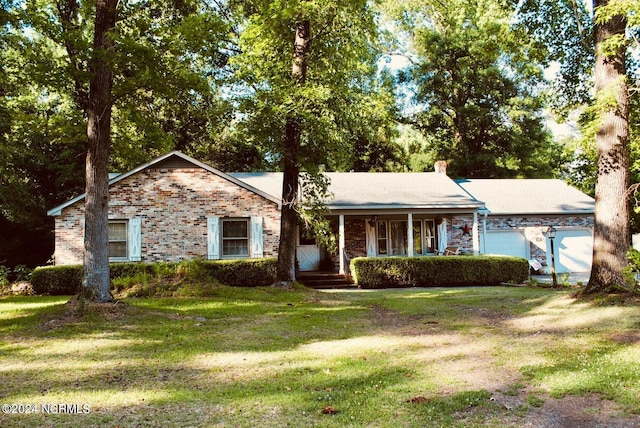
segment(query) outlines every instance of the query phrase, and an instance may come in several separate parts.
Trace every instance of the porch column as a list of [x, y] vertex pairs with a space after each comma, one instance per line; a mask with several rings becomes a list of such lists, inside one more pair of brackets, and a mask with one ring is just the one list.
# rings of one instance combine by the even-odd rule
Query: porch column
[[473, 253], [475, 256], [479, 255], [479, 247], [480, 247], [479, 243], [478, 212], [474, 210], [473, 215], [472, 237], [473, 243]]
[[339, 274], [346, 274], [345, 263], [345, 220], [344, 215], [339, 215]]
[[410, 257], [414, 256], [413, 230], [413, 225], [412, 227], [413, 220], [412, 213], [408, 213], [407, 216], [408, 216], [407, 225], [407, 246], [408, 244], [407, 255]]

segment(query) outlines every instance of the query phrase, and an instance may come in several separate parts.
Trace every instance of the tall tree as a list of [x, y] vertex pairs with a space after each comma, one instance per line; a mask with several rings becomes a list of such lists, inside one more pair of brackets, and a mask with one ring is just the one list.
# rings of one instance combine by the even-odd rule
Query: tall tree
[[593, 29], [592, 20], [586, 2], [579, 0], [508, 0], [516, 11], [513, 23], [514, 28], [524, 31], [530, 36], [538, 52], [538, 59], [549, 71], [556, 70], [550, 82], [549, 95], [547, 99], [548, 105], [563, 118], [577, 106], [589, 102], [592, 95], [593, 87], [591, 76], [593, 72]]
[[626, 287], [623, 270], [627, 263], [626, 255], [630, 244], [628, 203], [626, 195], [629, 184], [629, 97], [626, 72], [626, 46], [624, 42], [627, 21], [625, 11], [609, 7], [616, 2], [610, 0], [594, 0], [596, 61], [595, 65], [596, 109], [597, 132], [596, 137], [598, 164], [596, 187], [596, 194], [593, 261], [590, 279], [585, 289], [585, 293], [601, 292]]
[[351, 145], [351, 138], [363, 124], [358, 122], [363, 117], [357, 114], [359, 108], [366, 109], [367, 95], [376, 91], [377, 30], [372, 9], [366, 0], [358, 0], [349, 2], [309, 0], [288, 1], [276, 0], [255, 0], [241, 3], [241, 12], [248, 18], [239, 45], [242, 52], [232, 59], [244, 91], [240, 91], [239, 103], [247, 128], [266, 150], [267, 156], [283, 170], [282, 221], [277, 281], [287, 284], [295, 279], [295, 259], [298, 219], [305, 214], [306, 206], [316, 189], [320, 196], [327, 185], [321, 172], [339, 163], [335, 158], [343, 158]]
[[[584, 111], [580, 123], [583, 137], [567, 168], [572, 175], [573, 181], [587, 191], [593, 191], [593, 178], [595, 175], [595, 195], [596, 199], [592, 274], [584, 293], [600, 292], [627, 287], [623, 274], [629, 242], [629, 212], [627, 198], [631, 146], [629, 117], [634, 117], [637, 111], [630, 111], [629, 76], [637, 75], [638, 65], [636, 55], [626, 56], [627, 49], [631, 46], [637, 50], [639, 46], [635, 35], [640, 24], [640, 3], [635, 0], [593, 0], [593, 20], [582, 1], [570, 0], [554, 1], [550, 0], [519, 2], [521, 22], [538, 41], [549, 48], [548, 58], [561, 64], [555, 100], [560, 102], [553, 106], [566, 113], [577, 107]], [[596, 99], [589, 99], [592, 90], [591, 82], [595, 82]], [[636, 145], [634, 158], [638, 158]]]
[[112, 103], [113, 73], [109, 58], [113, 57], [114, 44], [113, 33], [116, 25], [118, 0], [97, 0], [96, 5], [92, 56], [90, 64], [91, 77], [87, 110], [88, 124], [87, 128], [88, 146], [87, 150], [85, 184], [86, 188], [85, 211], [83, 294], [87, 298], [100, 302], [113, 301], [110, 289], [109, 258], [108, 245], [108, 225], [109, 195], [108, 182]]
[[[283, 160], [283, 182], [279, 254], [277, 268], [277, 279], [286, 283], [295, 280], [295, 265], [298, 217], [296, 210], [299, 196], [299, 181], [300, 169], [299, 162], [302, 127], [301, 118], [297, 116], [297, 112], [293, 110], [286, 119]], [[303, 16], [299, 16], [294, 25], [294, 34], [291, 76], [292, 86], [303, 86], [306, 80], [307, 70], [307, 61], [311, 40], [311, 27], [309, 19]]]

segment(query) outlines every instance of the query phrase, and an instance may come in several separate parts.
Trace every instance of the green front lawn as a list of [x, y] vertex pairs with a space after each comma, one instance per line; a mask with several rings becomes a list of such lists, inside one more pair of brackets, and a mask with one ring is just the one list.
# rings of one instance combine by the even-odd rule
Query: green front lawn
[[[69, 297], [8, 297], [0, 299], [0, 404], [33, 406], [39, 414], [0, 414], [0, 427], [80, 426], [121, 427], [144, 426], [280, 427], [423, 426], [519, 426], [549, 399], [597, 393], [599, 398], [615, 400], [619, 411], [634, 419], [640, 412], [640, 307], [631, 302], [617, 304], [575, 301], [568, 291], [528, 288], [450, 288], [338, 292], [219, 287], [211, 298], [128, 299], [106, 307], [87, 306], [81, 315], [67, 303]], [[87, 414], [44, 414], [41, 406], [54, 403], [76, 405]]]

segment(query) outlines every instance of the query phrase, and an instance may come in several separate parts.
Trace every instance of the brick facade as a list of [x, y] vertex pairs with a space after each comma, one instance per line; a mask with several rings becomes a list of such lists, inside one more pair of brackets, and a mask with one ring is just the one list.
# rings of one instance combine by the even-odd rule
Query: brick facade
[[[215, 217], [240, 219], [260, 215], [263, 219], [263, 247], [264, 257], [276, 257], [279, 239], [280, 211], [276, 203], [206, 170], [195, 166], [191, 168], [149, 168], [128, 177], [110, 186], [109, 220], [142, 219], [141, 252], [142, 262], [175, 261], [199, 257], [207, 258], [207, 217]], [[84, 201], [80, 201], [68, 207], [55, 220], [56, 233], [55, 264], [81, 264], [83, 259]]]
[[[460, 248], [460, 254], [474, 254], [473, 241], [472, 232], [471, 232], [473, 225], [473, 217], [472, 213], [467, 215], [458, 215], [447, 218], [447, 231], [448, 245], [451, 246]], [[465, 233], [465, 230], [469, 230], [469, 233]]]
[[345, 221], [345, 251], [350, 258], [361, 257], [366, 256], [366, 232], [365, 219], [361, 218], [348, 219], [348, 217]]

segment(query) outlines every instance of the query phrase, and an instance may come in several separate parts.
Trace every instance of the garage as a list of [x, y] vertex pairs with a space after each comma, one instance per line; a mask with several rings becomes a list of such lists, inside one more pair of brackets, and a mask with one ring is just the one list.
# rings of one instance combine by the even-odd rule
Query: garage
[[528, 248], [527, 241], [523, 233], [517, 230], [499, 231], [494, 231], [488, 230], [486, 233], [486, 241], [484, 247], [484, 252], [487, 254], [495, 254], [513, 256], [528, 259]]
[[[593, 236], [591, 230], [587, 229], [558, 229], [554, 241], [554, 245], [556, 272], [560, 273], [567, 272], [586, 272], [591, 271], [593, 244]], [[550, 254], [550, 245], [548, 241], [548, 250]]]

